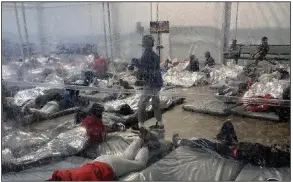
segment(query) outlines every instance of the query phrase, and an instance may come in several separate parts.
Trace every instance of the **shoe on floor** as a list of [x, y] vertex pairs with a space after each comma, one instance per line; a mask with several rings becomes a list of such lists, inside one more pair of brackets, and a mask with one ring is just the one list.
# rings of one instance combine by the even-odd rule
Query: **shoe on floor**
[[152, 130], [164, 130], [164, 125], [159, 125], [157, 121], [156, 125], [155, 125], [148, 127]]

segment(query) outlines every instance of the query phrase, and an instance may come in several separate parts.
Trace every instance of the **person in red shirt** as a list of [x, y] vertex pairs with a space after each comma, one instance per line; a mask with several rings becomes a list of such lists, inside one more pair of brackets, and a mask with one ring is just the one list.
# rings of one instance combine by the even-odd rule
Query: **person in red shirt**
[[141, 136], [132, 142], [124, 151], [122, 156], [103, 155], [98, 157], [92, 162], [84, 165], [78, 168], [71, 169], [65, 170], [56, 170], [48, 181], [113, 181], [120, 177], [129, 173], [139, 171], [145, 168], [149, 158], [149, 149], [146, 143], [151, 140], [150, 137], [151, 136], [148, 130], [143, 130], [145, 131], [141, 131]]
[[100, 56], [97, 54], [95, 54], [94, 59], [94, 60], [91, 65], [92, 68], [95, 72], [98, 77], [102, 77], [105, 76], [106, 72], [107, 74], [107, 63], [105, 58]]
[[102, 120], [102, 115], [104, 111], [104, 107], [102, 105], [98, 104], [93, 104], [93, 105], [89, 111], [89, 115], [83, 120], [81, 121], [81, 125], [86, 128], [87, 133], [89, 137], [89, 143], [99, 143], [104, 141], [106, 137], [106, 132], [105, 127]]

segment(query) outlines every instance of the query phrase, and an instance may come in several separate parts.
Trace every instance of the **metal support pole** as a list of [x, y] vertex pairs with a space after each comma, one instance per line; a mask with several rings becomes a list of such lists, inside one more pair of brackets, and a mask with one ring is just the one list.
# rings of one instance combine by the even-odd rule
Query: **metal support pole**
[[109, 32], [110, 44], [111, 56], [112, 61], [113, 59], [113, 46], [112, 37], [111, 22], [111, 15], [109, 2], [107, 2], [107, 8], [108, 14], [108, 18]]
[[150, 21], [154, 20], [153, 19], [152, 4], [152, 2], [150, 2], [150, 11], [151, 17]]
[[44, 29], [43, 22], [44, 20], [43, 5], [41, 2], [39, 4], [38, 2], [36, 6], [37, 10], [37, 14], [38, 24], [40, 43], [41, 48], [41, 52], [44, 56], [46, 50], [45, 46], [45, 42]]
[[104, 35], [105, 46], [106, 56], [108, 59], [108, 51], [107, 38], [106, 23], [106, 16], [105, 18], [106, 15], [105, 10], [105, 6], [104, 2], [102, 2], [103, 16], [103, 21]]
[[23, 41], [21, 33], [19, 21], [18, 12], [17, 7], [15, 2], [14, 4], [15, 15], [16, 19], [17, 29], [19, 35], [21, 50], [21, 54], [23, 60], [24, 58], [24, 48]]
[[224, 20], [222, 26], [223, 37], [222, 38], [222, 47], [221, 56], [221, 60], [224, 65], [228, 64], [227, 63], [226, 61], [227, 61], [224, 57], [224, 53], [228, 50], [229, 40], [230, 25], [231, 19], [231, 2], [225, 2], [224, 7]]
[[22, 13], [23, 17], [24, 28], [25, 32], [26, 43], [27, 55], [29, 59], [30, 57], [29, 42], [29, 40], [27, 28], [26, 17], [24, 4], [25, 3], [21, 2]]
[[[160, 62], [161, 62], [161, 33], [158, 32], [157, 43], [158, 47], [157, 45], [158, 50], [158, 54]], [[157, 3], [157, 13], [156, 11], [157, 18], [157, 22], [159, 22], [159, 3]]]

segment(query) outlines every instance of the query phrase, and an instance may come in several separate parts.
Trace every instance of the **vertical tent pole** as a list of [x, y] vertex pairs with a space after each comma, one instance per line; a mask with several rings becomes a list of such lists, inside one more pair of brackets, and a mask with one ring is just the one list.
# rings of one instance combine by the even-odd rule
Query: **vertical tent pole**
[[29, 59], [30, 57], [29, 42], [28, 32], [27, 28], [26, 17], [24, 4], [25, 3], [21, 2], [22, 13], [23, 17], [24, 28], [25, 32], [26, 43], [27, 55]]
[[104, 34], [105, 48], [106, 56], [108, 59], [108, 51], [107, 38], [106, 23], [106, 16], [105, 18], [106, 15], [105, 10], [105, 6], [104, 2], [102, 2], [103, 14], [103, 22]]
[[38, 28], [41, 47], [41, 52], [44, 56], [45, 52], [45, 44], [44, 29], [43, 23], [44, 19], [43, 6], [42, 2], [38, 2], [36, 6], [37, 10]]
[[112, 61], [113, 59], [113, 46], [112, 37], [111, 22], [111, 15], [109, 2], [107, 2], [108, 17], [109, 32], [110, 44], [111, 56]]
[[21, 54], [23, 61], [24, 59], [24, 46], [22, 37], [20, 28], [19, 19], [17, 7], [15, 2], [14, 4], [15, 15], [16, 19], [17, 29], [19, 35], [21, 50]]
[[227, 64], [226, 60], [224, 56], [224, 54], [227, 50], [229, 42], [228, 43], [229, 39], [230, 24], [231, 18], [231, 2], [225, 2], [224, 5], [224, 20], [222, 26], [223, 37], [222, 38], [222, 45], [221, 58], [221, 62], [225, 65]]

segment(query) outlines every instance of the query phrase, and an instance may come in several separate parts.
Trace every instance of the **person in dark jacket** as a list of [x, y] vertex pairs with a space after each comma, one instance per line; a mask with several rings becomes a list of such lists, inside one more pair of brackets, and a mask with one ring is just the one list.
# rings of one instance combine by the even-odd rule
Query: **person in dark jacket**
[[190, 58], [190, 69], [188, 71], [194, 72], [198, 72], [199, 70], [199, 62], [197, 58], [196, 59], [195, 55], [191, 55]]
[[[290, 152], [278, 149], [276, 146], [265, 146], [258, 143], [243, 142], [239, 142], [232, 123], [228, 121], [223, 124], [221, 129], [216, 138], [219, 142], [213, 142], [209, 140], [205, 139], [198, 139], [194, 140], [180, 139], [178, 134], [173, 134], [173, 140], [174, 146], [187, 146], [193, 148], [199, 148], [210, 149], [217, 152], [223, 156], [233, 158], [250, 164], [263, 166], [268, 167], [290, 167]], [[283, 147], [290, 149], [287, 145]]]
[[257, 50], [252, 56], [255, 60], [255, 64], [257, 65], [259, 61], [262, 61], [265, 57], [267, 53], [268, 53], [270, 49], [268, 43], [268, 38], [266, 37], [262, 37], [262, 42], [260, 46], [259, 46]]
[[160, 103], [159, 94], [160, 90], [163, 85], [163, 81], [161, 73], [159, 56], [153, 51], [154, 42], [154, 38], [150, 35], [145, 35], [142, 40], [142, 45], [144, 49], [144, 52], [140, 59], [133, 59], [132, 64], [138, 68], [138, 73], [137, 77], [144, 86], [142, 94], [140, 98], [138, 110], [138, 124], [139, 128], [143, 127], [143, 124], [145, 120], [145, 110], [148, 103], [152, 97], [152, 106], [154, 110], [154, 114], [157, 122], [153, 129], [164, 129], [162, 121], [162, 116], [160, 107]]
[[215, 65], [215, 61], [214, 60], [211, 56], [210, 52], [208, 50], [205, 54], [206, 61], [205, 62], [205, 66], [213, 67]]

